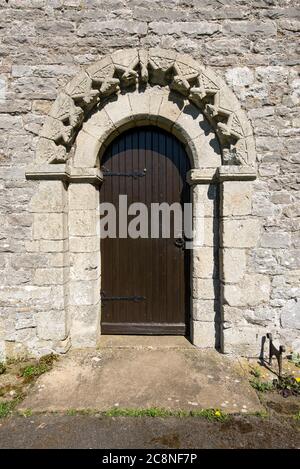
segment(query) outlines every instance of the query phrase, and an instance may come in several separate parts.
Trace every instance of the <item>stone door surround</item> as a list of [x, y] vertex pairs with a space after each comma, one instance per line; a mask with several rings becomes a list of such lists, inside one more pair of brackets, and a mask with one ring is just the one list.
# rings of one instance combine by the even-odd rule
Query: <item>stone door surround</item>
[[[39, 313], [50, 326], [40, 331], [41, 339], [53, 341], [53, 348], [59, 350], [71, 347], [95, 346], [100, 336], [100, 298], [101, 274], [99, 219], [99, 191], [103, 177], [99, 161], [108, 144], [125, 129], [141, 125], [156, 125], [170, 132], [183, 142], [191, 161], [191, 170], [188, 177], [194, 205], [194, 227], [203, 230], [203, 243], [193, 250], [191, 279], [192, 285], [191, 342], [200, 347], [213, 347], [219, 344], [224, 352], [234, 351], [234, 345], [226, 340], [226, 296], [241, 279], [246, 263], [247, 250], [255, 245], [259, 227], [256, 219], [251, 216], [251, 180], [255, 179], [255, 149], [251, 126], [236, 97], [223, 81], [214, 73], [188, 56], [160, 49], [141, 50], [129, 49], [115, 52], [83, 70], [66, 85], [53, 104], [42, 129], [36, 151], [36, 160], [26, 173], [26, 178], [40, 181], [31, 203], [31, 210], [34, 214], [33, 237], [36, 252], [48, 252], [50, 261], [38, 280], [37, 285], [54, 285], [56, 294], [51, 308], [41, 306]], [[195, 208], [200, 201], [203, 206], [200, 212]], [[238, 271], [232, 267], [235, 263], [239, 265]], [[59, 268], [54, 260], [60, 258]]]

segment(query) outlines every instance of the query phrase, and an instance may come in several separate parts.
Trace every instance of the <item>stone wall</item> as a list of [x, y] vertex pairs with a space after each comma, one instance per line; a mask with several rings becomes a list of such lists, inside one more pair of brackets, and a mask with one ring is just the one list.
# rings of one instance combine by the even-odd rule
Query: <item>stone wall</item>
[[[223, 213], [223, 225], [231, 224], [232, 232], [237, 233], [245, 216], [250, 214], [259, 224], [247, 227], [248, 234], [257, 231], [258, 241], [227, 239], [221, 262], [221, 277], [224, 281], [224, 327], [225, 351], [249, 355], [258, 355], [261, 336], [270, 331], [283, 343], [296, 350], [300, 348], [299, 278], [300, 274], [300, 209], [299, 196], [300, 100], [299, 53], [300, 11], [296, 1], [259, 0], [251, 2], [236, 0], [221, 3], [215, 0], [118, 1], [74, 0], [0, 0], [0, 180], [1, 190], [0, 263], [1, 275], [0, 298], [0, 355], [24, 353], [41, 354], [53, 350], [65, 352], [70, 344], [64, 327], [69, 313], [65, 308], [63, 287], [70, 264], [67, 253], [64, 212], [69, 202], [62, 181], [53, 192], [53, 204], [44, 206], [39, 199], [34, 206], [38, 182], [25, 180], [25, 168], [33, 162], [39, 132], [52, 103], [60, 89], [85, 66], [93, 63], [106, 54], [123, 47], [149, 48], [158, 46], [189, 54], [212, 69], [225, 79], [238, 98], [252, 123], [256, 144], [258, 171], [258, 179], [252, 183], [252, 199], [247, 196], [247, 182], [232, 182], [228, 191], [224, 181], [224, 195], [232, 211]], [[41, 241], [44, 233], [33, 233], [33, 218], [51, 226], [51, 217], [57, 219], [57, 209], [59, 203], [60, 222], [52, 224], [61, 228]], [[246, 190], [242, 205], [235, 194]], [[81, 260], [74, 246], [74, 265]], [[246, 273], [238, 275], [244, 264]], [[43, 182], [44, 188], [48, 196], [47, 182]], [[53, 323], [56, 329], [53, 340]]]

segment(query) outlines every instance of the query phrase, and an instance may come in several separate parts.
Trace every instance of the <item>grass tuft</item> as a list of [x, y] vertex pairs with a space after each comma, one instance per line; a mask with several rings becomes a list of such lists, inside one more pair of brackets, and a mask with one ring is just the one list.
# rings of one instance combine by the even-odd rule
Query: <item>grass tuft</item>
[[255, 378], [259, 379], [261, 376], [261, 371], [258, 367], [254, 367], [250, 372], [252, 376], [253, 375]]
[[274, 387], [273, 383], [269, 382], [263, 382], [261, 381], [257, 378], [250, 380], [250, 385], [256, 390], [263, 393], [268, 391], [272, 391], [274, 388]]
[[19, 411], [19, 415], [23, 416], [24, 417], [30, 417], [34, 414], [33, 413], [31, 409], [24, 409], [26, 410]]
[[264, 410], [260, 411], [253, 412], [253, 414], [251, 414], [251, 415], [262, 418], [266, 418], [269, 417], [269, 413], [267, 411]]
[[300, 368], [300, 354], [296, 352], [292, 352], [291, 357], [290, 355], [289, 361], [295, 365], [296, 366]]
[[33, 380], [33, 379], [38, 377], [51, 369], [53, 365], [53, 362], [57, 360], [58, 358], [57, 356], [53, 354], [49, 354], [44, 356], [40, 358], [38, 362], [29, 365], [21, 369], [20, 375], [28, 382]]
[[7, 401], [5, 402], [1, 402], [0, 405], [0, 418], [4, 418], [8, 416], [12, 411], [14, 407], [14, 401]]
[[163, 417], [161, 418], [170, 417], [197, 417], [204, 418], [210, 421], [224, 421], [228, 419], [228, 415], [218, 409], [203, 409], [186, 411], [182, 410], [172, 410], [160, 408], [153, 407], [153, 408], [140, 409], [124, 408], [113, 408], [103, 412], [103, 416], [116, 417], [122, 416], [131, 417]]
[[294, 418], [295, 420], [300, 422], [300, 411], [294, 415]]
[[22, 400], [24, 396], [21, 394], [20, 394], [12, 400], [8, 401], [0, 402], [0, 419], [3, 418], [4, 418], [11, 414], [14, 409], [18, 403]]

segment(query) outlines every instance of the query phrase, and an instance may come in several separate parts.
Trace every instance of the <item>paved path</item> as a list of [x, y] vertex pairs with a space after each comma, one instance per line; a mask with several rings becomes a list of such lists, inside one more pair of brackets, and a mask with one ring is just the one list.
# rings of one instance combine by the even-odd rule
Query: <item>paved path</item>
[[[60, 359], [50, 372], [40, 377], [26, 398], [20, 405], [19, 409], [30, 409], [34, 411], [65, 411], [69, 409], [87, 409], [106, 410], [114, 407], [125, 408], [141, 408], [158, 407], [176, 410], [183, 409], [220, 408], [226, 412], [243, 413], [263, 410], [256, 394], [249, 384], [249, 376], [246, 376], [239, 362], [235, 359], [229, 358], [214, 351], [202, 351], [194, 347], [183, 338], [140, 338], [136, 343], [133, 338], [117, 338], [107, 339], [97, 351], [75, 351]], [[148, 342], [138, 342], [143, 340]]]
[[46, 415], [37, 415], [33, 417], [13, 417], [0, 421], [0, 448], [105, 448], [109, 449], [124, 448], [254, 448], [300, 448], [300, 433], [288, 422], [249, 416], [233, 417], [226, 423], [211, 422], [198, 418], [177, 418], [169, 417], [164, 419], [158, 418], [110, 417]]

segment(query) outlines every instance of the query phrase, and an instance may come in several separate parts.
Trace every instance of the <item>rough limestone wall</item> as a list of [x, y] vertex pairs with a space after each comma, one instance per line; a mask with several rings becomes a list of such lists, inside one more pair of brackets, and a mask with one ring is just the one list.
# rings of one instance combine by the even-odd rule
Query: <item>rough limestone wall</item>
[[45, 353], [53, 349], [67, 349], [63, 339], [61, 344], [53, 343], [51, 325], [44, 322], [42, 312], [55, 309], [53, 298], [59, 297], [61, 286], [40, 271], [48, 266], [64, 269], [64, 241], [59, 249], [50, 242], [39, 247], [40, 253], [35, 254], [31, 215], [29, 204], [37, 183], [25, 180], [24, 168], [33, 161], [38, 132], [59, 89], [86, 64], [92, 63], [107, 53], [122, 47], [154, 47], [169, 48], [192, 55], [224, 77], [237, 95], [253, 124], [257, 149], [259, 178], [254, 184], [252, 212], [261, 222], [258, 247], [249, 249], [246, 268], [247, 274], [244, 287], [249, 292], [242, 300], [232, 295], [227, 308], [227, 317], [231, 318], [227, 325], [232, 348], [243, 354], [259, 354], [258, 345], [253, 339], [271, 330], [285, 343], [296, 349], [300, 347], [299, 276], [300, 268], [299, 205], [300, 92], [299, 65], [299, 49], [300, 13], [297, 0], [233, 0], [229, 1], [203, 0], [118, 1], [76, 0], [0, 0], [0, 225], [0, 265], [1, 273], [0, 296], [0, 355], [22, 353]]

